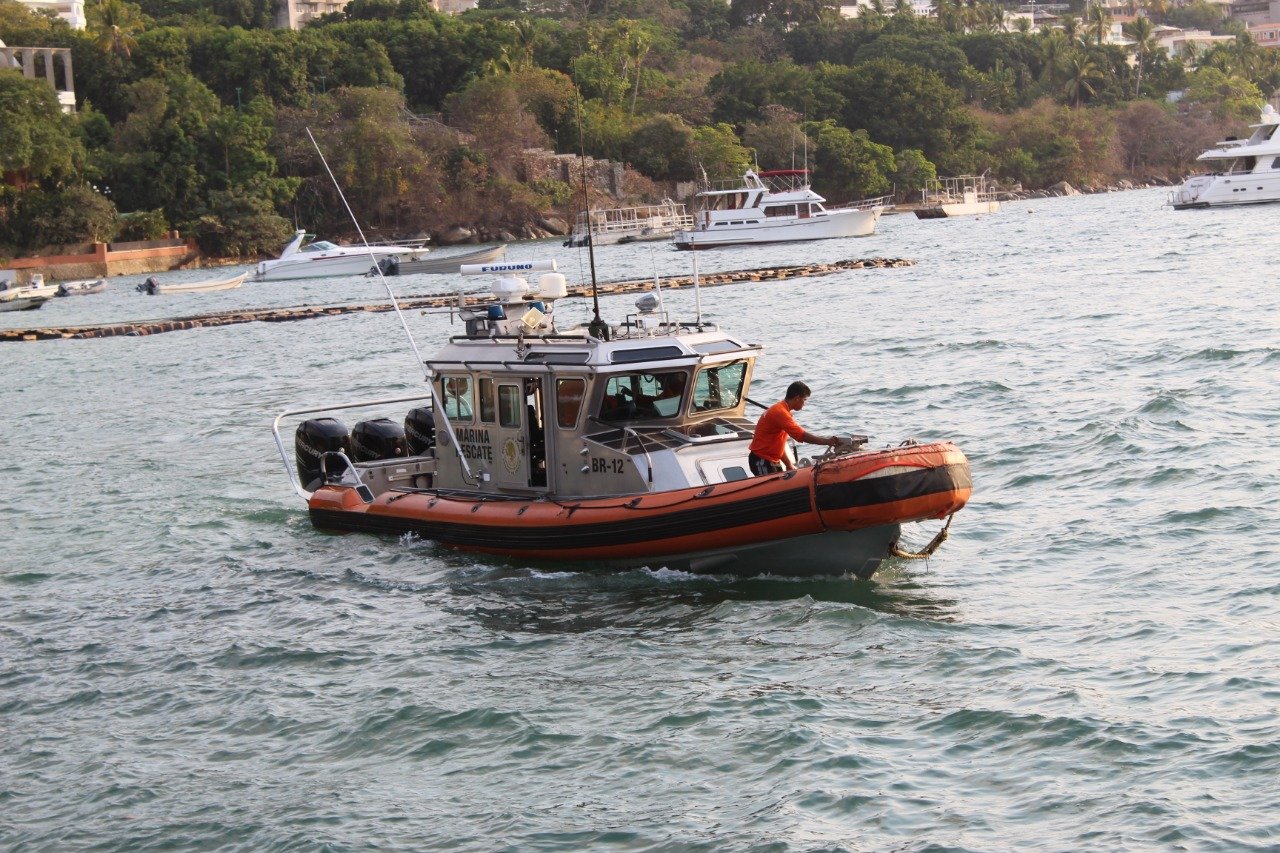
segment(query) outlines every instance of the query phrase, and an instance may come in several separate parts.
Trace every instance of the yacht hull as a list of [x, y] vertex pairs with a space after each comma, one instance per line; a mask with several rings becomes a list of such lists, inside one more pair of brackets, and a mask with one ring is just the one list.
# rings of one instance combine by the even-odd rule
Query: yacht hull
[[874, 208], [863, 210], [830, 211], [809, 218], [738, 225], [730, 224], [701, 227], [677, 232], [674, 237], [675, 248], [693, 250], [734, 246], [866, 236], [873, 234], [883, 209]]
[[968, 459], [950, 442], [847, 454], [787, 473], [665, 492], [597, 498], [501, 497], [434, 490], [388, 491], [367, 504], [353, 486], [323, 485], [308, 501], [312, 525], [322, 530], [420, 536], [457, 550], [528, 560], [581, 564], [583, 568], [661, 566], [704, 572], [817, 576], [852, 574], [868, 578], [888, 555], [902, 523], [947, 517], [964, 506], [972, 492]]

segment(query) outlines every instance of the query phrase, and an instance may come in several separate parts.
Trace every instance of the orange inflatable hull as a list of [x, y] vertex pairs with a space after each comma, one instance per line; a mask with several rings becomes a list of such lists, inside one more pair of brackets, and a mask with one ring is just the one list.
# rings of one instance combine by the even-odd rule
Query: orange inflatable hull
[[[309, 502], [310, 517], [316, 528], [340, 532], [411, 533], [458, 550], [532, 560], [663, 565], [665, 558], [731, 554], [785, 542], [820, 542], [824, 536], [885, 527], [875, 549], [896, 538], [898, 523], [947, 517], [964, 506], [972, 493], [968, 459], [950, 442], [854, 453], [781, 474], [660, 493], [588, 499], [481, 497], [428, 490], [385, 493], [366, 505], [352, 487], [328, 485], [316, 490]], [[799, 552], [793, 558], [804, 563], [805, 553]]]

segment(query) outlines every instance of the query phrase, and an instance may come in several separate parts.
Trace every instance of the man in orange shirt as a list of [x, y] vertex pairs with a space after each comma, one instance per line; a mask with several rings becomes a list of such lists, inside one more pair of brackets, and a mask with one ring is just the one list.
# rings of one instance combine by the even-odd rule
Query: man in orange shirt
[[753, 475], [762, 476], [794, 468], [786, 453], [786, 437], [790, 436], [800, 442], [830, 446], [835, 446], [840, 442], [836, 436], [825, 437], [809, 433], [798, 424], [791, 413], [802, 409], [811, 392], [805, 383], [797, 381], [789, 385], [784, 399], [770, 407], [758, 421], [749, 450], [749, 464]]

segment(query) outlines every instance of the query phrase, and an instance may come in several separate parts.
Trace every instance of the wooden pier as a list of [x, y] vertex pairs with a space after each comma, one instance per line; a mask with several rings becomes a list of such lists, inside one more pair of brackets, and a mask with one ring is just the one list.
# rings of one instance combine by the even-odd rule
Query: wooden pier
[[[18, 328], [0, 330], [0, 341], [23, 341], [100, 338], [122, 336], [144, 336], [166, 332], [202, 328], [209, 328], [253, 322], [283, 322], [363, 312], [384, 312], [393, 310], [389, 302], [287, 307], [223, 312], [168, 319], [135, 321], [91, 326]], [[846, 260], [829, 264], [815, 264], [711, 273], [699, 276], [700, 286], [709, 287], [745, 282], [782, 281], [797, 278], [818, 276], [846, 270], [903, 267], [913, 265], [911, 260], [884, 258]], [[402, 310], [459, 307], [487, 304], [493, 300], [488, 293], [466, 296], [451, 293], [397, 296], [397, 302]], [[653, 279], [601, 283], [596, 286], [600, 295], [614, 295], [647, 291], [653, 287]], [[660, 285], [668, 290], [693, 287], [692, 278], [687, 276], [664, 279]], [[591, 286], [579, 286], [569, 289], [569, 297], [585, 298], [591, 295]]]

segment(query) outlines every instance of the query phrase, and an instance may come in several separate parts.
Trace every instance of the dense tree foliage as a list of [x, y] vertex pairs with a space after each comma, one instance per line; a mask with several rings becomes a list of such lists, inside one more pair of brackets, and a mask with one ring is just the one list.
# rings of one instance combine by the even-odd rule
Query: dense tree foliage
[[938, 0], [935, 18], [916, 17], [903, 1], [876, 0], [855, 20], [816, 0], [489, 0], [462, 16], [442, 16], [425, 0], [358, 0], [295, 31], [274, 28], [273, 0], [92, 0], [85, 32], [10, 0], [0, 0], [0, 38], [9, 44], [71, 49], [79, 111], [64, 116], [47, 85], [0, 69], [0, 168], [9, 178], [0, 195], [0, 242], [23, 247], [68, 236], [43, 213], [56, 201], [90, 194], [80, 238], [110, 230], [117, 208], [134, 231], [166, 226], [196, 233], [213, 252], [252, 253], [275, 245], [293, 222], [339, 234], [350, 224], [310, 138], [313, 134], [359, 218], [374, 232], [415, 233], [472, 224], [514, 228], [573, 195], [561, 179], [526, 167], [533, 147], [622, 161], [634, 170], [626, 185], [655, 195], [674, 192], [658, 183], [733, 178], [747, 168], [813, 167], [816, 188], [837, 201], [893, 190], [906, 195], [940, 175], [984, 172], [1031, 187], [1182, 174], [1207, 140], [1241, 130], [1280, 83], [1280, 58], [1246, 36], [1172, 58], [1154, 40], [1159, 22], [1241, 33], [1216, 5], [1199, 0], [1178, 8], [1153, 0], [1124, 28], [1128, 45], [1108, 43], [1112, 17], [1100, 4], [1076, 3], [1057, 29], [1005, 28], [1001, 8], [987, 0]]

